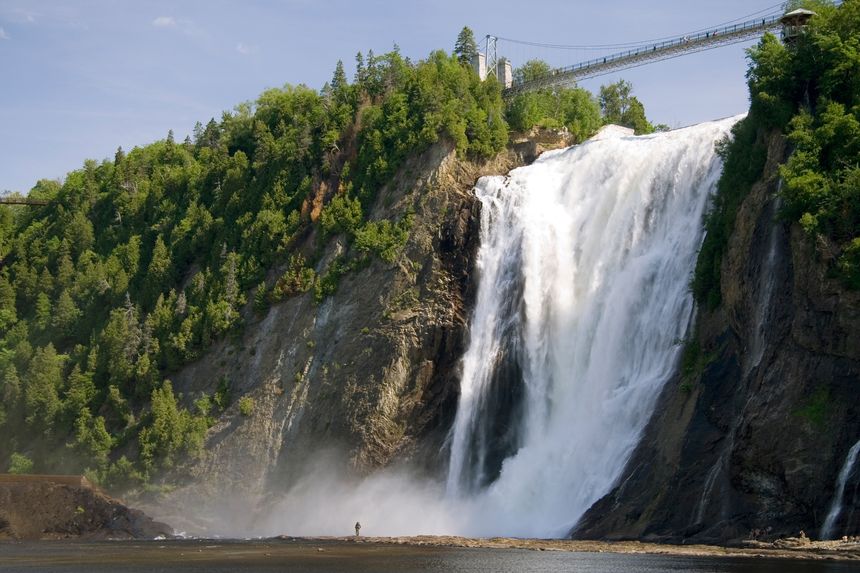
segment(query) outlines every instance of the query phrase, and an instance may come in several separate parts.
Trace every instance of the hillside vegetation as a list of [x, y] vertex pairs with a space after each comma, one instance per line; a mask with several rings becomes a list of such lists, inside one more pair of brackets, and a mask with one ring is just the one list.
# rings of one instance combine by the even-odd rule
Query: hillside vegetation
[[771, 34], [766, 34], [759, 44], [748, 51], [750, 65], [747, 74], [751, 103], [749, 115], [735, 126], [732, 141], [722, 143], [719, 149], [725, 164], [712, 211], [706, 222], [707, 235], [700, 253], [693, 282], [693, 290], [698, 301], [714, 308], [720, 304], [720, 267], [739, 205], [762, 173], [766, 156], [765, 135], [775, 130], [786, 134], [793, 151], [780, 172], [782, 179], [783, 216], [790, 221], [799, 223], [831, 264], [831, 272], [840, 278], [848, 288], [860, 289], [860, 117], [860, 0], [847, 0], [837, 7], [828, 2], [803, 2], [804, 6], [817, 12], [806, 32], [786, 46]]
[[[383, 265], [396, 261], [410, 231], [411, 214], [387, 221], [368, 218], [378, 192], [407, 158], [440, 140], [449, 141], [461, 156], [491, 157], [507, 146], [510, 126], [524, 131], [536, 126], [567, 128], [576, 141], [591, 135], [602, 123], [598, 101], [584, 90], [554, 90], [525, 95], [506, 107], [496, 80], [480, 81], [466, 63], [474, 44], [466, 28], [452, 57], [440, 51], [414, 64], [396, 50], [383, 55], [357, 55], [355, 80], [349, 82], [340, 62], [330, 82], [320, 92], [300, 85], [273, 89], [194, 130], [193, 137], [175, 142], [172, 132], [163, 140], [126, 152], [119, 148], [113, 160], [89, 161], [61, 181], [41, 180], [30, 195], [50, 202], [46, 207], [0, 207], [0, 471], [83, 472], [110, 488], [140, 485], [184, 456], [199, 455], [209, 426], [235, 399], [228, 379], [218, 381], [216, 393], [193, 400], [175, 394], [169, 373], [202, 356], [215, 340], [238, 334], [249, 317], [290, 296], [308, 292], [319, 302], [337, 290], [340, 277], [379, 259]], [[321, 254], [328, 239], [338, 235], [356, 247], [320, 268]], [[241, 412], [250, 412], [254, 405], [245, 399]]]

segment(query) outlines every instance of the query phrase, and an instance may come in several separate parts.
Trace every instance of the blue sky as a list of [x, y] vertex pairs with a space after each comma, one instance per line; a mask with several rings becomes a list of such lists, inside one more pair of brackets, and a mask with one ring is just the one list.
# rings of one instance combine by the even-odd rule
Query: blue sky
[[[450, 50], [462, 25], [470, 25], [480, 39], [488, 33], [503, 37], [548, 43], [590, 45], [645, 40], [679, 34], [720, 23], [777, 5], [774, 0], [733, 0], [686, 2], [675, 0], [532, 1], [400, 0], [190, 0], [172, 1], [80, 0], [0, 0], [0, 190], [28, 190], [39, 178], [60, 178], [88, 158], [110, 158], [119, 144], [127, 149], [165, 137], [170, 128], [181, 140], [199, 119], [203, 123], [270, 87], [302, 83], [319, 89], [329, 78], [337, 60], [342, 58], [351, 77], [356, 51], [387, 52], [396, 42], [405, 55], [418, 60], [437, 47]], [[581, 85], [591, 90], [622, 77], [631, 81], [651, 120], [676, 127], [744, 112], [748, 104], [744, 77], [747, 42], [586, 81]], [[499, 43], [515, 65], [537, 55], [559, 66], [590, 58], [594, 52], [581, 51], [556, 52]]]

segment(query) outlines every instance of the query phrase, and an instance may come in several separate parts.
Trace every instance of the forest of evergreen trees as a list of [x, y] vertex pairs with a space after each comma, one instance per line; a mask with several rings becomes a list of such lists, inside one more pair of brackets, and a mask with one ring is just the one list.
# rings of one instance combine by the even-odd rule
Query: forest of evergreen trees
[[[217, 392], [191, 400], [176, 395], [169, 380], [171, 372], [202, 355], [214, 340], [241, 332], [244, 313], [264, 313], [269, 305], [310, 290], [318, 303], [337, 289], [339, 277], [377, 259], [383, 264], [395, 261], [410, 232], [410, 215], [396, 220], [367, 220], [376, 195], [407, 157], [444, 138], [465, 158], [491, 157], [507, 146], [510, 128], [525, 131], [534, 126], [567, 128], [578, 141], [594, 133], [604, 121], [597, 98], [580, 88], [527, 93], [506, 104], [496, 80], [480, 81], [468, 64], [475, 43], [470, 31], [464, 28], [453, 56], [437, 50], [419, 63], [403, 57], [397, 49], [383, 55], [357, 54], [355, 78], [349, 83], [340, 61], [330, 82], [320, 92], [301, 85], [272, 89], [195, 129], [192, 137], [175, 142], [172, 131], [166, 139], [125, 152], [120, 148], [112, 160], [89, 161], [61, 181], [39, 180], [29, 195], [49, 201], [45, 207], [0, 207], [0, 471], [85, 472], [94, 480], [114, 489], [141, 485], [182, 456], [200, 454], [207, 429], [232, 400], [229, 380], [219, 380]], [[315, 231], [320, 247], [331, 236], [343, 235], [354, 247], [319, 273], [296, 246]], [[311, 219], [307, 201], [325, 184], [333, 193], [316, 221]]]

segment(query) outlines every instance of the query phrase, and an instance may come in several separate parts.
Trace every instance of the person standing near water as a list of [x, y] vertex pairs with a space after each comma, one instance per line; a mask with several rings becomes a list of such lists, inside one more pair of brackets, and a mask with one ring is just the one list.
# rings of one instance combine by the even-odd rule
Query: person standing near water
[[355, 524], [355, 536], [358, 537], [360, 536], [361, 523], [357, 522]]

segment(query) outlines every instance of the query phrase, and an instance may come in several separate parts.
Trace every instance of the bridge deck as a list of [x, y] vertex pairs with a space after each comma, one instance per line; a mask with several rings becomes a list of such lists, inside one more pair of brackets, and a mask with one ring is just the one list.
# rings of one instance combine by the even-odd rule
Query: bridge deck
[[48, 205], [48, 200], [35, 199], [23, 197], [0, 197], [0, 205], [6, 204], [7, 205], [26, 205], [43, 206]]
[[761, 35], [766, 31], [780, 27], [781, 16], [773, 16], [765, 18], [747, 21], [742, 23], [712, 29], [640, 47], [553, 70], [548, 75], [515, 85], [503, 91], [504, 97], [511, 97], [522, 92], [555, 86], [572, 85], [581, 80], [620, 70], [638, 66], [645, 63], [667, 59], [686, 54], [735, 43]]

